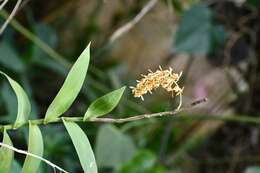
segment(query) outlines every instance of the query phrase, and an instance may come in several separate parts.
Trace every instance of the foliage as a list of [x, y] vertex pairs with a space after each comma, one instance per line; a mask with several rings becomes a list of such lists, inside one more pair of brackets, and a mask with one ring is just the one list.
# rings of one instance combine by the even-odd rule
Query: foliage
[[[75, 63], [72, 67], [63, 85], [55, 98], [49, 107], [45, 116], [44, 123], [48, 123], [50, 121], [54, 121], [69, 108], [72, 103], [78, 94], [80, 89], [81, 88], [85, 78], [90, 56], [89, 54], [90, 50], [89, 45], [83, 52]], [[78, 155], [81, 164], [84, 172], [89, 172], [93, 173], [97, 172], [96, 162], [94, 156], [92, 149], [86, 135], [78, 125], [72, 122], [67, 121], [63, 118], [63, 122], [71, 138]], [[30, 113], [30, 102], [27, 95], [21, 86], [15, 81], [7, 75], [5, 73], [1, 72], [7, 79], [14, 90], [18, 101], [18, 111], [17, 118], [14, 124], [8, 127], [17, 128], [28, 123], [28, 116]], [[118, 103], [124, 91], [125, 87], [110, 93], [93, 102], [88, 110], [92, 110], [92, 114], [87, 114], [94, 117], [103, 115], [110, 112]], [[32, 124], [29, 120], [29, 137], [28, 152], [34, 154], [41, 157], [43, 154], [43, 139], [39, 128], [36, 124]], [[27, 156], [25, 160], [22, 168], [22, 172], [24, 173], [28, 172], [32, 173], [37, 172], [38, 168], [39, 168], [40, 160], [31, 156]], [[0, 170], [9, 170], [11, 167], [11, 161], [13, 157], [12, 151], [5, 148], [1, 148], [1, 157], [8, 156], [3, 160], [5, 160], [4, 164], [0, 164]], [[3, 143], [11, 145], [11, 141], [5, 129], [8, 129], [7, 126], [3, 126], [4, 134], [4, 138]], [[107, 106], [100, 107], [100, 103], [107, 103]]]
[[116, 173], [165, 173], [165, 170], [161, 167], [158, 165], [156, 165], [156, 156], [152, 153], [149, 151], [143, 150], [145, 151], [140, 150], [134, 157], [134, 158], [121, 167]]
[[95, 159], [94, 154], [91, 148], [91, 146], [89, 142], [87, 137], [82, 130], [76, 123], [70, 122], [66, 122], [66, 120], [63, 120], [63, 122], [71, 138], [75, 148], [79, 157], [80, 162], [85, 173], [86, 172], [97, 173], [97, 168]]
[[84, 120], [86, 120], [89, 118], [93, 117], [97, 117], [102, 116], [112, 111], [116, 106], [119, 102], [122, 95], [125, 89], [125, 87], [123, 87], [119, 89], [109, 93], [95, 100], [88, 108], [84, 116]]
[[[0, 45], [0, 71], [4, 72], [0, 82], [0, 140], [7, 144], [30, 152], [43, 157], [60, 166], [69, 172], [83, 172], [116, 173], [137, 173], [226, 172], [227, 168], [232, 172], [260, 172], [256, 162], [259, 149], [258, 135], [259, 113], [259, 60], [259, 0], [229, 0], [217, 1], [179, 0], [154, 0], [112, 1], [108, 3], [101, 0], [80, 1], [73, 3], [65, 0], [60, 2], [52, 1], [50, 3], [25, 1], [1, 38]], [[89, 122], [96, 119], [109, 119], [113, 117], [127, 118], [131, 115], [172, 110], [175, 104], [170, 98], [166, 98], [163, 91], [147, 97], [144, 102], [129, 97], [130, 93], [123, 84], [134, 85], [131, 78], [148, 67], [154, 70], [160, 63], [165, 69], [169, 66], [184, 72], [180, 84], [185, 86], [184, 105], [188, 104], [196, 96], [207, 95], [209, 102], [204, 109], [209, 116], [196, 111], [168, 117], [129, 122], [125, 124], [113, 125]], [[18, 173], [22, 172], [54, 172], [52, 167], [32, 157], [23, 157], [6, 148], [0, 148], [0, 172]], [[108, 45], [110, 37], [121, 26], [127, 26], [134, 22], [132, 29], [124, 33], [121, 38]], [[89, 55], [76, 59], [86, 45], [86, 40], [92, 40], [91, 66], [87, 63]], [[146, 3], [158, 1], [143, 17], [139, 15]], [[76, 70], [83, 69], [84, 73], [75, 73], [69, 70], [74, 65], [70, 62], [78, 62]], [[231, 91], [226, 88], [225, 82], [218, 77], [223, 75], [227, 77]], [[73, 88], [73, 93], [67, 92], [66, 88]], [[110, 116], [98, 118], [112, 111]], [[189, 55], [204, 56], [195, 59]], [[225, 92], [223, 97], [217, 88]], [[233, 98], [226, 102], [226, 96]], [[0, 10], [1, 18], [4, 11]], [[188, 57], [188, 64], [184, 63]], [[237, 115], [230, 115], [231, 111]], [[216, 97], [217, 102], [212, 103]]]
[[[38, 156], [42, 157], [43, 153], [43, 147], [44, 149], [42, 135], [40, 130], [38, 126], [36, 125], [34, 125], [29, 122], [29, 135], [28, 152], [34, 154], [35, 154]], [[37, 172], [38, 169], [40, 164], [40, 160], [37, 159], [27, 155], [24, 162], [21, 173], [33, 172]]]
[[201, 4], [196, 4], [186, 11], [185, 11], [181, 19], [180, 24], [176, 33], [175, 46], [173, 49], [174, 52], [177, 52], [193, 54], [206, 54], [210, 52], [215, 48], [220, 45], [224, 42], [224, 30], [222, 26], [213, 23], [212, 14], [211, 10], [207, 7]]
[[[13, 158], [13, 153], [14, 153], [13, 151], [6, 148], [0, 148], [0, 161], [1, 159], [0, 166], [0, 172], [9, 172], [9, 170], [10, 170]], [[6, 131], [4, 131], [3, 143], [8, 145], [12, 146], [12, 144], [11, 140]]]
[[109, 125], [103, 125], [99, 130], [97, 136], [96, 150], [95, 151], [97, 159], [97, 163], [99, 167], [104, 168], [117, 168], [119, 167], [127, 161], [128, 161], [132, 158], [136, 151], [136, 147], [130, 136], [123, 134], [120, 130], [113, 126]]
[[19, 127], [22, 124], [27, 121], [29, 114], [30, 116], [31, 109], [31, 105], [27, 95], [23, 89], [17, 82], [12, 79], [7, 75], [4, 73], [0, 71], [0, 74], [4, 75], [7, 79], [14, 91], [16, 95], [18, 104], [17, 117], [15, 122], [14, 125], [15, 128]]
[[86, 49], [81, 54], [78, 59], [72, 67], [63, 85], [51, 104], [48, 108], [46, 113], [45, 116], [45, 120], [46, 124], [49, 121], [58, 117], [66, 111], [71, 105], [77, 96], [84, 82], [88, 67], [90, 55], [90, 45], [88, 45]]

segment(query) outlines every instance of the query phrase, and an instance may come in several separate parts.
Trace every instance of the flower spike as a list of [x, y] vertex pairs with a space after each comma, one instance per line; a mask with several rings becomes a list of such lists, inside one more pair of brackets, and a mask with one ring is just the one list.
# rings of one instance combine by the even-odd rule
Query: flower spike
[[149, 68], [148, 72], [150, 72], [146, 75], [141, 75], [143, 78], [139, 81], [138, 79], [136, 87], [130, 87], [134, 96], [134, 97], [138, 97], [144, 100], [143, 95], [144, 95], [149, 92], [150, 93], [152, 93], [152, 90], [156, 90], [159, 86], [160, 87], [164, 88], [167, 92], [171, 92], [172, 94], [172, 96], [180, 96], [180, 103], [177, 109], [180, 109], [182, 103], [181, 102], [182, 98], [182, 93], [184, 88], [180, 88], [177, 82], [178, 82], [182, 74], [182, 72], [178, 73], [180, 74], [174, 73], [173, 74], [173, 70], [170, 66], [170, 68], [166, 70], [163, 70], [161, 66], [159, 66], [159, 70], [157, 70], [154, 72], [152, 72]]

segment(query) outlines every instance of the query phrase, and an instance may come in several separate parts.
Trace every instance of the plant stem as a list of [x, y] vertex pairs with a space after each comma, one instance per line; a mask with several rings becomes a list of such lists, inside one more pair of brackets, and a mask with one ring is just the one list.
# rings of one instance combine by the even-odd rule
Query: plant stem
[[44, 162], [49, 165], [55, 169], [57, 169], [62, 172], [67, 173], [68, 173], [68, 172], [58, 166], [47, 160], [42, 157], [39, 156], [32, 153], [26, 152], [28, 151], [21, 150], [9, 145], [5, 144], [1, 142], [0, 141], [0, 146], [6, 148], [10, 150], [12, 150], [18, 153], [30, 156], [38, 159]]
[[[16, 13], [22, 1], [23, 0], [18, 0], [16, 3], [14, 8], [9, 16], [9, 17], [6, 18], [6, 20], [2, 26], [1, 25], [0, 32], [0, 36], [2, 34], [10, 21], [12, 20]], [[3, 7], [5, 5], [7, 1], [4, 1], [2, 5], [4, 5], [3, 6], [1, 6], [0, 10], [2, 10]]]
[[125, 118], [120, 118], [116, 119], [110, 118], [95, 118], [97, 117], [86, 119], [88, 120], [84, 121], [84, 119], [81, 115], [81, 117], [76, 116], [72, 117], [59, 117], [52, 120], [47, 123], [46, 123], [44, 119], [28, 120], [25, 122], [20, 124], [19, 127], [15, 127], [14, 124], [2, 125], [0, 125], [0, 131], [14, 129], [16, 129], [29, 124], [29, 122], [32, 124], [39, 125], [51, 123], [55, 123], [62, 122], [64, 118], [64, 120], [72, 122], [95, 122], [112, 123], [122, 123], [134, 121], [143, 119], [148, 118], [159, 117], [169, 115], [174, 115], [178, 113], [193, 107], [199, 104], [206, 102], [207, 100], [208, 99], [204, 98], [191, 103], [190, 105], [180, 109], [178, 108], [172, 111], [161, 112], [149, 114], [145, 114], [137, 115]]
[[111, 44], [116, 40], [117, 40], [123, 35], [133, 28], [149, 11], [153, 8], [158, 1], [159, 0], [150, 0], [143, 8], [138, 15], [135, 16], [132, 20], [125, 24], [123, 26], [119, 28], [113, 33], [109, 39], [109, 44]]
[[[206, 102], [206, 99], [201, 99], [203, 100], [196, 101], [190, 104], [190, 105], [183, 108], [170, 111], [161, 112], [149, 114], [145, 114], [137, 115], [125, 118], [91, 118], [84, 121], [82, 117], [60, 117], [53, 120], [47, 123], [57, 123], [62, 122], [62, 119], [72, 122], [89, 122], [108, 123], [125, 123], [140, 120], [153, 118], [166, 117], [166, 116], [170, 118], [165, 120], [182, 121], [204, 121], [208, 120], [215, 121], [226, 121], [244, 123], [249, 123], [260, 124], [260, 117], [243, 116], [235, 115], [230, 116], [220, 115], [196, 115], [188, 114], [190, 115], [185, 114], [177, 115], [176, 114], [186, 111], [201, 103]], [[18, 127], [19, 128], [21, 127], [29, 124], [29, 121], [33, 124], [38, 125], [43, 125], [44, 123], [44, 119], [38, 119], [36, 120], [29, 120], [25, 122]], [[9, 124], [7, 125], [0, 125], [0, 131], [4, 131], [4, 129], [8, 130], [13, 129], [15, 129], [13, 124]]]
[[[10, 24], [13, 28], [21, 33], [29, 40], [33, 42], [35, 44], [51, 57], [55, 60], [61, 64], [65, 67], [68, 68], [71, 66], [70, 62], [69, 62], [61, 55], [54, 50], [47, 44], [40, 39], [38, 37], [28, 30], [18, 22], [16, 20], [12, 20], [11, 22], [10, 20]], [[5, 19], [9, 18], [8, 17], [8, 13], [4, 10], [1, 10], [0, 12], [0, 16], [1, 16]]]

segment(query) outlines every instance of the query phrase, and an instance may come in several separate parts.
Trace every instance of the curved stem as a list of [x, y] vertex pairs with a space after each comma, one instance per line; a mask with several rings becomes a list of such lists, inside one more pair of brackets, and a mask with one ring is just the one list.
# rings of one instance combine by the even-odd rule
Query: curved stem
[[116, 40], [117, 40], [123, 35], [133, 28], [149, 11], [153, 8], [158, 1], [159, 0], [150, 0], [143, 8], [137, 16], [135, 16], [132, 20], [125, 24], [121, 27], [116, 30], [111, 36], [109, 39], [109, 44], [111, 44]]
[[181, 107], [182, 103], [182, 93], [179, 93], [179, 104], [177, 108], [178, 111]]
[[[124, 123], [145, 119], [156, 118], [160, 117], [164, 117], [168, 116], [171, 120], [178, 121], [203, 121], [207, 120], [218, 121], [226, 121], [244, 123], [249, 123], [260, 124], [260, 118], [258, 117], [244, 116], [233, 115], [229, 116], [221, 115], [190, 115], [192, 114], [186, 115], [184, 114], [180, 115], [176, 115], [177, 114], [188, 110], [193, 108], [193, 107], [205, 102], [206, 102], [207, 98], [205, 98], [191, 103], [190, 105], [179, 109], [180, 110], [176, 109], [172, 111], [168, 111], [149, 114], [145, 114], [137, 115], [125, 118], [91, 118], [84, 121], [82, 117], [60, 117], [55, 119], [47, 123], [57, 123], [62, 122], [62, 119], [65, 119], [67, 121], [74, 122], [88, 122], [109, 123]], [[44, 123], [44, 119], [38, 119], [36, 120], [28, 120], [28, 121], [23, 123], [19, 128], [21, 127], [29, 124], [29, 121], [33, 124], [39, 125], [43, 125]], [[7, 130], [14, 129], [14, 125], [13, 124], [9, 124], [7, 125], [0, 125], [0, 131]], [[170, 119], [165, 119], [168, 120]]]
[[40, 160], [44, 162], [49, 165], [55, 169], [57, 169], [62, 172], [67, 173], [68, 173], [68, 172], [58, 166], [47, 160], [39, 156], [32, 153], [26, 152], [28, 151], [21, 150], [9, 145], [5, 144], [1, 142], [0, 141], [0, 146], [1, 146], [8, 149], [12, 150], [18, 153], [30, 156]]
[[[62, 122], [62, 119], [72, 122], [94, 122], [113, 123], [123, 123], [145, 119], [149, 118], [165, 116], [174, 115], [188, 109], [192, 108], [198, 104], [206, 102], [207, 100], [208, 99], [204, 98], [191, 103], [190, 105], [183, 108], [178, 109], [178, 108], [172, 111], [158, 112], [159, 113], [145, 114], [137, 115], [125, 118], [119, 118], [115, 119], [111, 118], [90, 118], [85, 121], [84, 120], [82, 116], [80, 117], [75, 116], [71, 117], [59, 117], [52, 120], [47, 123], [55, 123]], [[36, 125], [45, 125], [44, 119], [37, 119], [35, 120], [29, 120], [23, 123], [21, 123], [19, 127], [14, 127], [14, 124], [2, 125], [0, 125], [0, 131], [14, 129], [16, 129], [29, 124], [29, 122]], [[196, 103], [197, 101], [197, 104], [193, 104]]]
[[[36, 45], [43, 51], [47, 54], [57, 62], [64, 66], [64, 67], [68, 68], [71, 66], [70, 62], [69, 62], [61, 55], [54, 50], [47, 44], [39, 38], [38, 37], [23, 26], [16, 20], [15, 19], [11, 21], [10, 24], [14, 29], [18, 31], [29, 40], [33, 42]], [[0, 12], [0, 16], [5, 19], [7, 19], [8, 18], [8, 14], [5, 10], [1, 10]]]

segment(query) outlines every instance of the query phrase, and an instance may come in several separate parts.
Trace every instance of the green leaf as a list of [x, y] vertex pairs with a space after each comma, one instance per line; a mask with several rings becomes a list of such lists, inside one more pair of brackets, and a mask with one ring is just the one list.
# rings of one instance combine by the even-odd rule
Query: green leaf
[[22, 75], [21, 78], [21, 83], [23, 84], [23, 88], [24, 88], [27, 94], [31, 104], [31, 112], [29, 116], [32, 119], [37, 119], [39, 114], [37, 105], [35, 100], [33, 96], [33, 89], [31, 84], [30, 86], [30, 80], [27, 75]]
[[10, 173], [20, 173], [22, 168], [21, 169], [21, 165], [15, 160], [14, 160], [11, 168]]
[[74, 146], [78, 155], [81, 165], [85, 173], [97, 173], [97, 168], [95, 159], [94, 154], [92, 150], [91, 146], [87, 137], [83, 131], [76, 123], [72, 122], [66, 122], [63, 118], [63, 122], [72, 140]]
[[151, 152], [147, 150], [140, 150], [134, 157], [134, 158], [129, 161], [122, 166], [116, 173], [163, 173], [165, 172], [163, 168], [161, 166], [155, 165], [156, 161], [156, 155]]
[[21, 60], [19, 56], [16, 54], [14, 49], [6, 42], [1, 42], [0, 45], [0, 55], [1, 53], [0, 60], [0, 64], [1, 64], [7, 68], [11, 69], [12, 70], [17, 72], [21, 72], [25, 70], [25, 68], [24, 64]]
[[[1, 147], [0, 150], [0, 172], [3, 173], [8, 173], [10, 170], [12, 164], [13, 156], [13, 151], [7, 148]], [[9, 137], [7, 132], [5, 130], [4, 132], [3, 143], [8, 145], [11, 146], [12, 146], [12, 143], [10, 137]]]
[[136, 149], [131, 137], [127, 135], [124, 134], [115, 127], [111, 125], [104, 125], [99, 129], [97, 137], [96, 150], [95, 152], [97, 157], [97, 163], [99, 167], [108, 167], [115, 168], [128, 161], [134, 156]]
[[[43, 148], [44, 148], [43, 144], [43, 140], [41, 132], [38, 126], [30, 123], [29, 126], [29, 137], [28, 152], [36, 155], [42, 157], [43, 153]], [[38, 159], [27, 155], [23, 165], [22, 172], [23, 173], [36, 173], [40, 165], [41, 160]]]
[[21, 86], [15, 81], [7, 75], [4, 72], [0, 71], [0, 74], [4, 75], [8, 80], [10, 84], [16, 95], [18, 104], [18, 108], [16, 120], [14, 126], [15, 128], [19, 127], [22, 123], [26, 122], [31, 111], [31, 106], [27, 95]]
[[87, 71], [89, 63], [90, 55], [90, 43], [85, 50], [82, 53], [72, 67], [63, 85], [51, 104], [48, 108], [45, 117], [45, 121], [46, 123], [58, 117], [66, 111], [71, 105], [79, 93], [84, 81]]
[[7, 111], [8, 115], [5, 120], [11, 123], [12, 122], [14, 122], [16, 118], [17, 108], [17, 103], [15, 93], [13, 92], [11, 87], [10, 87], [8, 82], [3, 82], [1, 90], [2, 90], [2, 96], [4, 103], [4, 105]]
[[216, 48], [222, 45], [223, 45], [223, 44], [225, 40], [225, 34], [224, 27], [221, 25], [214, 25], [213, 27], [212, 25], [211, 33], [212, 37], [211, 35], [211, 51], [212, 51]]
[[92, 103], [91, 104], [87, 110], [84, 116], [84, 120], [88, 119], [89, 118], [98, 117], [106, 114], [110, 112], [116, 107], [120, 100], [122, 95], [123, 95], [124, 91], [126, 87], [121, 87], [123, 88], [118, 89], [107, 94], [97, 99]]
[[181, 20], [181, 22], [176, 34], [175, 51], [177, 52], [198, 53], [206, 53], [208, 52], [210, 47], [208, 46], [210, 45], [209, 38], [210, 37], [209, 32], [211, 16], [211, 11], [206, 7], [202, 5], [193, 5], [189, 10], [185, 12]]
[[251, 166], [247, 168], [244, 173], [259, 173], [260, 171], [260, 166]]
[[212, 21], [212, 14], [210, 10], [210, 9], [203, 5], [199, 4], [194, 4], [190, 9], [185, 12], [180, 22], [180, 24], [177, 30], [175, 42], [175, 47], [173, 50], [174, 52], [181, 53], [186, 52], [184, 53], [201, 54], [207, 54], [211, 49], [211, 39], [212, 35], [211, 30], [213, 26]]

